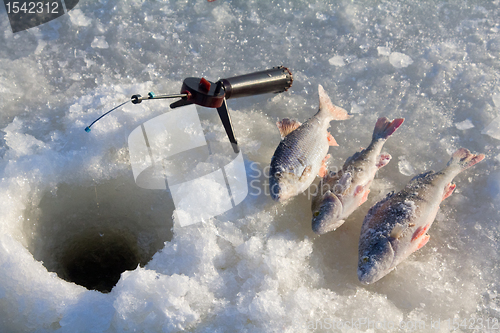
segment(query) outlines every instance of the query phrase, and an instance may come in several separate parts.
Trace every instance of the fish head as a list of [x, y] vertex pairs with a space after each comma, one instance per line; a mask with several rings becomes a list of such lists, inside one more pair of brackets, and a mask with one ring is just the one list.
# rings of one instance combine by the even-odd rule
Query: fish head
[[298, 177], [292, 173], [286, 172], [276, 171], [270, 175], [269, 181], [270, 193], [271, 199], [282, 202], [292, 197], [298, 193]]
[[334, 230], [341, 225], [345, 221], [340, 218], [343, 211], [343, 205], [339, 197], [335, 194], [328, 190], [323, 196], [321, 200], [319, 205], [313, 206], [313, 210], [312, 227], [313, 231], [318, 234], [323, 234]]
[[389, 273], [393, 269], [392, 265], [394, 260], [395, 253], [393, 248], [389, 239], [382, 235], [372, 237], [367, 237], [363, 239], [360, 239], [359, 250], [358, 270], [357, 273], [360, 282], [364, 284], [370, 284], [377, 281]]

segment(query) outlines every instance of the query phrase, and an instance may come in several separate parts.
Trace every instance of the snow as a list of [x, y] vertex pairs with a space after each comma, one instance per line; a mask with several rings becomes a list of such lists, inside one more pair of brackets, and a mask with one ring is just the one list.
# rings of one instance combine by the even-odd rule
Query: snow
[[390, 56], [391, 52], [391, 49], [388, 47], [378, 46], [380, 47], [377, 47], [378, 54], [382, 56]]
[[[427, 331], [448, 332], [445, 320], [480, 318], [485, 322], [499, 317], [500, 233], [498, 219], [500, 204], [500, 140], [499, 29], [500, 5], [499, 1], [411, 2], [384, 0], [373, 6], [351, 1], [207, 1], [203, 0], [169, 1], [82, 1], [67, 15], [30, 30], [12, 34], [4, 7], [0, 6], [0, 315], [0, 331], [11, 332], [178, 332], [186, 330], [193, 332], [325, 332], [333, 322], [347, 332], [352, 319], [409, 326], [424, 321]], [[129, 103], [98, 121], [87, 134], [83, 129], [98, 117], [134, 94], [179, 93], [184, 77], [204, 77], [212, 81], [282, 65], [292, 69], [294, 84], [288, 92], [227, 100], [247, 171], [249, 194], [239, 205], [218, 216], [184, 227], [175, 219], [175, 203], [169, 190], [140, 188], [135, 182], [128, 143], [129, 134], [142, 124], [168, 112], [169, 100], [147, 101], [137, 105]], [[302, 122], [315, 113], [318, 106], [318, 84], [322, 84], [334, 103], [354, 113], [350, 120], [332, 122], [330, 130], [340, 146], [330, 148], [330, 168], [340, 168], [347, 158], [369, 144], [377, 117], [405, 118], [404, 124], [384, 144], [384, 151], [394, 159], [377, 173], [368, 199], [337, 231], [316, 237], [311, 228], [310, 198], [303, 194], [282, 205], [270, 200], [265, 185], [270, 159], [280, 140], [275, 119], [292, 118]], [[391, 191], [399, 191], [417, 173], [444, 168], [452, 152], [461, 147], [487, 155], [485, 160], [455, 178], [457, 190], [445, 200], [429, 233], [431, 241], [377, 283], [365, 287], [357, 279], [358, 240], [362, 221], [369, 208]], [[198, 108], [201, 125], [215, 162], [227, 160], [215, 147], [228, 141], [215, 110]], [[164, 162], [168, 172], [187, 175], [208, 169], [203, 165], [192, 169], [189, 163], [198, 156], [186, 156], [182, 163]], [[207, 182], [197, 195], [186, 196], [190, 204], [203, 207], [202, 197], [221, 195], [218, 182]], [[115, 270], [109, 281], [91, 269], [93, 264]], [[90, 290], [70, 281], [81, 281], [103, 291]], [[441, 330], [431, 330], [431, 320], [440, 320]], [[365, 324], [358, 331], [379, 331]]]
[[71, 11], [68, 14], [72, 23], [77, 26], [81, 26], [83, 27], [88, 26], [92, 23], [92, 19], [88, 18], [80, 9], [75, 9]]
[[330, 64], [334, 66], [341, 67], [345, 66], [344, 60], [343, 57], [339, 56], [334, 56], [328, 60]]
[[109, 48], [109, 44], [106, 41], [104, 36], [96, 36], [91, 44], [91, 47], [94, 48], [106, 49]]
[[474, 126], [470, 119], [467, 119], [463, 121], [458, 123], [455, 123], [455, 127], [460, 130], [466, 130], [472, 128], [474, 128]]
[[413, 63], [413, 61], [410, 56], [407, 55], [399, 52], [392, 52], [389, 57], [389, 62], [396, 68], [403, 68], [407, 67]]

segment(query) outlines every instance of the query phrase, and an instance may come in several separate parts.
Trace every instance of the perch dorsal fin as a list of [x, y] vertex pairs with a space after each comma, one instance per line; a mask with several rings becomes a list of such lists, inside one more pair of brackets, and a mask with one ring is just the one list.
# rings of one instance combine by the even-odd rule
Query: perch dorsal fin
[[277, 122], [276, 124], [278, 128], [282, 138], [286, 137], [289, 134], [296, 129], [301, 125], [301, 123], [295, 120], [291, 120], [287, 118], [285, 118], [282, 120]]

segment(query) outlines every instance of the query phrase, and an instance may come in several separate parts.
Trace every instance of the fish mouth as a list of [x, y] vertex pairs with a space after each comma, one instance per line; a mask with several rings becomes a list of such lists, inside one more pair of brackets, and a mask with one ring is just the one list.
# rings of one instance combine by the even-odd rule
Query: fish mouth
[[276, 201], [281, 202], [285, 201], [292, 197], [294, 194], [291, 190], [289, 186], [280, 182], [274, 181], [270, 181], [269, 187], [270, 193], [271, 198]]
[[395, 253], [391, 243], [387, 238], [383, 237], [371, 244], [368, 251], [361, 252], [361, 243], [360, 247], [357, 273], [359, 281], [363, 284], [370, 284], [376, 282], [393, 270], [392, 264], [394, 259]]
[[287, 200], [292, 197], [300, 193], [300, 188], [298, 188], [297, 180], [292, 176], [294, 174], [277, 172], [277, 173], [269, 178], [269, 193], [272, 199], [276, 201], [282, 202]]
[[341, 199], [336, 195], [329, 191], [324, 195], [321, 205], [317, 211], [313, 211], [312, 226], [313, 231], [317, 234], [321, 235], [334, 230], [343, 224], [344, 220], [340, 219], [341, 214], [343, 210], [343, 205]]
[[269, 185], [270, 195], [272, 199], [276, 201], [280, 201], [281, 195], [281, 193], [279, 183], [270, 181]]
[[283, 185], [276, 176], [271, 176], [269, 179], [269, 193], [272, 199], [276, 201], [280, 201], [284, 200], [283, 197]]

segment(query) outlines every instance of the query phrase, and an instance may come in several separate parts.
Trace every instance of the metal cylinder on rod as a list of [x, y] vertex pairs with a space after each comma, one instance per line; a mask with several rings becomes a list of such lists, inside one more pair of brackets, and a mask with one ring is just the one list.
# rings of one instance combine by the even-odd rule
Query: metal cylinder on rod
[[293, 80], [292, 74], [288, 68], [281, 66], [263, 71], [218, 80], [220, 81], [224, 87], [226, 99], [250, 96], [259, 94], [270, 93], [277, 93], [286, 91], [291, 87]]

